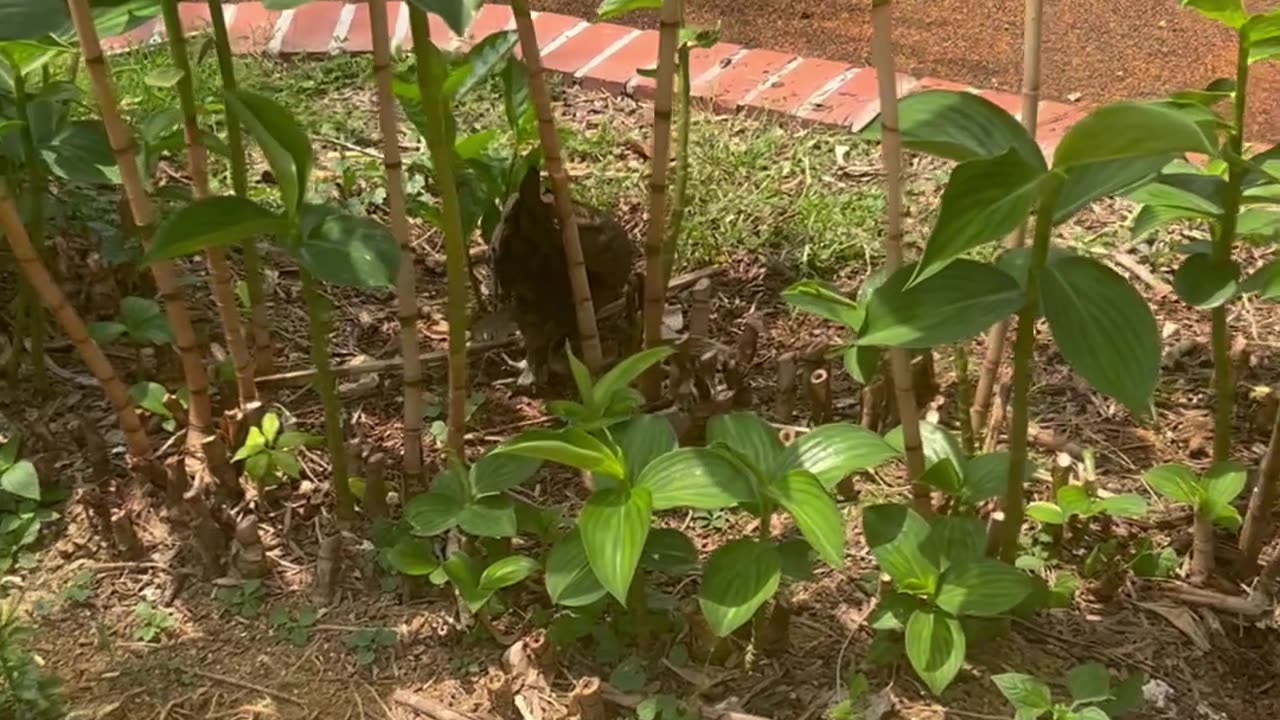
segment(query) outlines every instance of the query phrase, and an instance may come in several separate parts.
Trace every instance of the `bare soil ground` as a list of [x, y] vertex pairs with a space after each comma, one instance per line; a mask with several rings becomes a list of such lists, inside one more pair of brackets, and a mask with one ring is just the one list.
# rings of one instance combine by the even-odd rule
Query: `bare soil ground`
[[[371, 565], [367, 527], [348, 536], [342, 588], [300, 648], [276, 635], [266, 621], [271, 608], [306, 606], [320, 538], [334, 527], [326, 499], [327, 463], [319, 453], [304, 457], [304, 481], [261, 498], [258, 508], [271, 568], [257, 615], [237, 618], [196, 575], [190, 551], [155, 510], [140, 524], [150, 560], [124, 564], [104, 555], [74, 500], [65, 507], [64, 521], [47, 532], [37, 568], [16, 578], [38, 624], [36, 648], [50, 670], [63, 678], [72, 707], [90, 718], [263, 718], [332, 719], [417, 717], [389, 699], [396, 689], [416, 690], [463, 712], [488, 713], [481, 680], [505, 649], [485, 628], [459, 626], [455, 601], [443, 590], [384, 591], [384, 576]], [[857, 500], [903, 496], [891, 473], [857, 479], [861, 497], [847, 497], [848, 562], [788, 591], [795, 610], [788, 652], [752, 664], [670, 666], [661, 660], [687, 638], [672, 628], [642, 660], [652, 690], [713, 703], [733, 696], [747, 712], [783, 720], [812, 720], [827, 710], [842, 673], [862, 667], [874, 692], [885, 688], [899, 718], [1009, 718], [1012, 712], [988, 679], [994, 672], [1027, 671], [1057, 684], [1072, 665], [1096, 659], [1116, 671], [1142, 670], [1168, 688], [1168, 697], [1136, 716], [1145, 719], [1280, 717], [1280, 644], [1271, 624], [1189, 611], [1176, 625], [1142, 605], [1157, 598], [1153, 588], [1127, 578], [1116, 588], [1088, 581], [1071, 607], [1012, 622], [999, 636], [971, 650], [967, 668], [939, 702], [903, 667], [873, 667], [867, 662], [870, 633], [862, 622], [875, 594], [874, 564], [860, 537]], [[1160, 462], [1207, 460], [1209, 422], [1207, 322], [1160, 286], [1172, 268], [1167, 249], [1195, 232], [1186, 228], [1142, 250], [1157, 263], [1155, 283], [1136, 282], [1156, 310], [1170, 356], [1157, 397], [1158, 418], [1143, 425], [1072, 376], [1050, 344], [1040, 342], [1031, 416], [1041, 427], [1097, 452], [1101, 485], [1110, 491], [1133, 490], [1141, 470]], [[762, 315], [766, 329], [749, 379], [759, 408], [770, 411], [777, 354], [836, 337], [831, 327], [785, 308], [778, 291], [798, 278], [796, 256], [745, 250], [726, 237], [714, 281], [714, 335], [730, 343], [750, 312]], [[645, 226], [642, 174], [629, 178], [623, 190], [601, 190], [600, 183], [643, 166], [648, 110], [631, 102], [570, 89], [564, 93], [561, 119], [578, 137], [580, 158], [604, 126], [615, 141], [576, 172], [583, 193], [608, 203], [632, 230]], [[11, 388], [0, 395], [0, 412], [9, 427], [47, 427], [46, 451], [56, 457], [56, 483], [77, 491], [89, 469], [70, 438], [76, 417], [93, 417], [112, 438], [109, 412], [98, 391], [75, 380], [85, 373], [65, 344], [52, 352], [59, 374], [54, 397], [39, 403]], [[1242, 339], [1236, 440], [1241, 460], [1255, 464], [1267, 439], [1248, 389], [1280, 381], [1275, 308], [1245, 303], [1232, 310], [1232, 331]], [[543, 419], [539, 403], [514, 388], [515, 370], [496, 352], [473, 362], [474, 384], [486, 397], [471, 419], [470, 447], [476, 451]], [[390, 294], [335, 293], [334, 352], [339, 363], [359, 354], [392, 358], [398, 346]], [[383, 373], [374, 389], [344, 402], [350, 426], [365, 448], [399, 456], [402, 431], [399, 386], [395, 374]], [[547, 718], [558, 717], [574, 680], [587, 675], [607, 677], [631, 651], [610, 637], [624, 621], [560, 650], [561, 669], [541, 703]], [[416, 274], [424, 308], [418, 331], [425, 350], [444, 348], [443, 278], [439, 238], [418, 224]], [[842, 171], [815, 175], [799, 169], [781, 191], [799, 197], [815, 192], [877, 195], [880, 179], [869, 149], [849, 141]], [[288, 368], [307, 367], [303, 313], [289, 265], [274, 257], [282, 271], [273, 289], [275, 335]], [[1109, 242], [1129, 208], [1115, 201], [1098, 204], [1061, 231], [1079, 249], [1115, 261], [1118, 248]], [[500, 636], [522, 637], [553, 617], [541, 585], [535, 581], [511, 590], [494, 622]], [[1148, 521], [1116, 524], [1112, 531], [1126, 545], [1143, 533], [1186, 550], [1189, 522], [1157, 506]], [[745, 517], [677, 513], [661, 521], [691, 533], [705, 552], [748, 523]], [[911, 162], [912, 237], [922, 238], [938, 188], [939, 165], [916, 158]], [[532, 501], [575, 509], [583, 492], [571, 474], [547, 470], [523, 490]], [[738, 141], [781, 131], [799, 146], [840, 137], [828, 131], [777, 126], [773, 120], [741, 120], [730, 129]], [[319, 400], [306, 388], [278, 387], [270, 398], [312, 428], [320, 424]], [[398, 641], [367, 665], [358, 665], [349, 643], [357, 629], [395, 629]], [[136, 604], [144, 599], [174, 616], [177, 623], [150, 642], [137, 641]], [[335, 89], [312, 100], [372, 121], [368, 92]], [[954, 378], [945, 353], [937, 359], [941, 389], [931, 406], [943, 424], [954, 422]], [[837, 370], [836, 418], [858, 422], [857, 389]], [[826, 265], [823, 275], [851, 289], [872, 264], [865, 261]], [[61, 239], [65, 257], [82, 257], [96, 247], [82, 227]], [[80, 603], [59, 596], [85, 568], [94, 570], [90, 594]], [[206, 330], [215, 318], [204, 282], [191, 285]], [[750, 219], [759, 236], [769, 236], [793, 217]], [[678, 605], [694, 595], [690, 583], [658, 585]], [[339, 134], [343, 143], [377, 147], [365, 127]], [[1063, 563], [1075, 566], [1100, 537], [1089, 535]], [[696, 188], [693, 215], [700, 201], [738, 188]], [[432, 367], [428, 387], [444, 392], [443, 367]], [[68, 287], [89, 281], [72, 265]], [[318, 166], [330, 165], [338, 154], [331, 147]], [[11, 298], [11, 277], [5, 275], [2, 298]], [[845, 233], [877, 233], [873, 224]], [[1204, 647], [1188, 636], [1203, 632]]]

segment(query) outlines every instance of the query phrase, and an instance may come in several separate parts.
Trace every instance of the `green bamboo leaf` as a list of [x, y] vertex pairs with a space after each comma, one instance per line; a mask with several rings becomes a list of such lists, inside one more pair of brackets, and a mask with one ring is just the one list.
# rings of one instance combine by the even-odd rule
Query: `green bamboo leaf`
[[653, 509], [660, 510], [682, 507], [712, 510], [728, 507], [755, 500], [754, 484], [746, 469], [723, 453], [707, 448], [690, 447], [677, 449], [667, 453], [648, 464], [634, 481], [636, 487], [645, 488], [651, 495]]
[[880, 349], [868, 346], [854, 344], [849, 346], [844, 350], [842, 358], [845, 369], [856, 382], [867, 386], [873, 381], [881, 365], [882, 353]]
[[119, 170], [112, 152], [105, 127], [100, 120], [76, 120], [69, 123], [39, 151], [52, 173], [71, 182], [98, 185], [118, 184], [120, 180]]
[[463, 57], [460, 64], [452, 68], [445, 82], [444, 93], [455, 101], [467, 97], [476, 87], [480, 87], [498, 70], [506, 66], [518, 41], [517, 33], [513, 31], [505, 31], [491, 34], [469, 49]]
[[301, 242], [297, 249], [297, 260], [313, 275], [322, 281], [349, 288], [388, 288], [394, 285], [400, 261], [399, 246], [384, 225], [370, 219], [351, 215], [334, 206], [305, 204], [301, 211]]
[[1057, 171], [1105, 161], [1163, 156], [1173, 153], [1189, 152], [1215, 156], [1216, 150], [1200, 128], [1185, 115], [1169, 108], [1150, 103], [1120, 102], [1100, 107], [1072, 126], [1063, 137], [1055, 150], [1053, 166]]
[[959, 258], [922, 281], [907, 287], [908, 281], [914, 274], [914, 265], [907, 266], [896, 272], [873, 293], [866, 306], [867, 314], [862, 333], [856, 342], [861, 345], [909, 348], [925, 348], [966, 340], [1011, 314], [1022, 304], [1022, 293], [1015, 279], [992, 265]]
[[457, 517], [458, 525], [467, 534], [481, 537], [502, 538], [515, 537], [518, 528], [514, 503], [510, 495], [492, 495], [466, 503]]
[[1181, 0], [1181, 6], [1191, 8], [1206, 18], [1219, 22], [1232, 28], [1238, 29], [1245, 25], [1248, 16], [1243, 7], [1241, 0]]
[[937, 218], [909, 286], [920, 283], [969, 250], [1004, 237], [1024, 222], [1047, 175], [1042, 165], [1029, 164], [1015, 149], [1011, 148], [1000, 155], [973, 159], [959, 164], [954, 168], [941, 197]]
[[1067, 518], [1063, 510], [1057, 505], [1050, 502], [1040, 501], [1036, 501], [1027, 504], [1024, 511], [1027, 517], [1042, 523], [1054, 525], [1061, 525], [1065, 524]]
[[1176, 222], [1187, 220], [1212, 220], [1211, 216], [1201, 212], [1179, 208], [1150, 205], [1146, 205], [1139, 209], [1131, 222], [1130, 240], [1136, 241], [1156, 230]]
[[[898, 101], [898, 121], [903, 144], [909, 149], [960, 162], [977, 158], [1000, 155], [1013, 147], [1029, 165], [1045, 168], [1044, 159], [1036, 143], [1010, 114], [993, 103], [973, 93], [960, 91], [930, 90], [909, 95]], [[879, 139], [882, 130], [878, 118], [861, 133], [869, 139]]]
[[985, 523], [973, 514], [956, 514], [934, 518], [931, 523], [930, 535], [927, 541], [927, 550], [937, 561], [940, 570], [944, 571], [952, 565], [969, 563], [983, 560], [986, 552], [987, 534]]
[[1244, 467], [1234, 461], [1220, 461], [1212, 465], [1206, 470], [1201, 485], [1203, 489], [1200, 506], [1200, 511], [1216, 519], [1226, 508], [1230, 508], [1232, 503], [1245, 487], [1247, 474]]
[[226, 102], [235, 112], [246, 129], [254, 138], [265, 155], [280, 188], [286, 210], [291, 216], [299, 212], [305, 197], [313, 162], [313, 150], [306, 133], [291, 113], [273, 99], [243, 90], [227, 94]]
[[1065, 485], [1057, 490], [1054, 498], [1057, 504], [1067, 518], [1075, 516], [1087, 517], [1093, 514], [1093, 500], [1085, 489], [1078, 485]]
[[1280, 212], [1273, 208], [1263, 207], [1253, 207], [1241, 211], [1237, 216], [1236, 234], [1241, 238], [1273, 237], [1280, 233]]
[[782, 299], [789, 305], [800, 310], [808, 312], [856, 331], [862, 324], [865, 313], [857, 302], [844, 296], [832, 284], [817, 280], [803, 280], [793, 284], [782, 292]]
[[387, 553], [387, 561], [400, 573], [411, 576], [426, 576], [436, 571], [440, 566], [440, 562], [433, 552], [430, 542], [414, 537], [404, 537]]
[[653, 10], [662, 8], [662, 0], [603, 0], [597, 10], [597, 16], [599, 20], [608, 20], [637, 10]]
[[247, 199], [236, 196], [222, 196], [200, 199], [183, 206], [157, 228], [150, 248], [143, 259], [144, 264], [190, 255], [214, 247], [223, 247], [241, 242], [258, 235], [280, 235], [287, 232], [289, 225], [287, 219], [272, 212]]
[[626, 478], [630, 481], [635, 481], [652, 462], [675, 449], [678, 445], [674, 429], [669, 421], [660, 415], [646, 414], [637, 416], [610, 430], [621, 451], [626, 468]]
[[580, 607], [592, 604], [607, 594], [590, 567], [579, 529], [575, 527], [551, 548], [547, 556], [545, 582], [548, 594], [553, 603], [567, 607]]
[[131, 340], [137, 343], [150, 343], [158, 345], [170, 344], [174, 341], [173, 334], [163, 310], [157, 302], [148, 298], [129, 296], [121, 300], [119, 317], [126, 327]]
[[662, 361], [674, 352], [673, 348], [666, 346], [660, 346], [636, 353], [621, 361], [595, 383], [592, 394], [595, 406], [599, 408], [607, 408], [618, 394], [628, 388], [642, 374], [652, 366]]
[[1175, 157], [1172, 153], [1139, 158], [1123, 158], [1071, 167], [1067, 172], [1055, 205], [1054, 224], [1064, 223], [1081, 209], [1098, 199], [1112, 195], [1121, 195], [1153, 179]]
[[449, 580], [464, 603], [471, 612], [476, 612], [485, 606], [493, 594], [493, 590], [485, 590], [480, 588], [480, 580], [484, 571], [480, 561], [460, 552], [455, 552], [443, 563], [443, 568]]
[[834, 499], [813, 474], [803, 470], [793, 470], [768, 482], [767, 493], [792, 516], [798, 529], [828, 565], [838, 568], [843, 564], [844, 550], [844, 536], [843, 519]]
[[162, 65], [153, 69], [144, 76], [144, 84], [153, 87], [163, 89], [168, 89], [173, 87], [179, 83], [184, 77], [184, 73], [179, 69], [175, 67]]
[[992, 559], [983, 559], [973, 562], [953, 565], [942, 573], [935, 601], [940, 608], [954, 615], [965, 616], [992, 617], [1007, 612], [1020, 603], [1034, 589], [1028, 576], [1011, 565]]
[[785, 470], [803, 469], [817, 477], [824, 487], [829, 490], [850, 473], [877, 466], [899, 455], [900, 451], [877, 434], [861, 426], [848, 423], [831, 423], [814, 429], [802, 435], [784, 449], [778, 467]]
[[404, 508], [404, 517], [409, 523], [414, 534], [426, 536], [437, 535], [456, 525], [465, 505], [466, 492], [463, 483], [454, 470], [448, 470], [438, 474], [433, 480], [429, 490], [410, 499]]
[[1125, 493], [1102, 498], [1097, 501], [1098, 506], [1103, 511], [1115, 517], [1128, 518], [1142, 518], [1148, 513], [1148, 504], [1145, 498], [1139, 495]]
[[595, 437], [580, 429], [571, 427], [560, 430], [535, 430], [525, 431], [495, 448], [494, 453], [511, 453], [553, 462], [575, 468], [616, 478], [623, 476], [624, 468], [622, 461], [615, 452]]
[[0, 473], [0, 489], [18, 497], [38, 502], [41, 498], [38, 474], [34, 465], [26, 460], [19, 460]]
[[940, 695], [955, 678], [963, 664], [966, 651], [965, 635], [959, 621], [942, 613], [930, 610], [916, 610], [910, 617], [906, 626], [905, 643], [906, 653], [913, 668], [934, 695]]
[[[975, 456], [966, 461], [962, 469], [963, 484], [959, 498], [970, 505], [1001, 496], [1007, 486], [1010, 456], [1008, 452], [1002, 451]], [[1026, 477], [1031, 477], [1035, 471], [1035, 464], [1027, 460]]]
[[142, 381], [132, 385], [128, 388], [130, 400], [141, 409], [156, 416], [164, 418], [173, 418], [172, 413], [164, 403], [168, 395], [166, 388], [158, 383], [150, 381]]
[[960, 471], [950, 459], [944, 459], [930, 465], [919, 478], [919, 482], [934, 488], [951, 497], [958, 496], [963, 486], [963, 478]]
[[619, 488], [598, 491], [592, 494], [581, 511], [578, 522], [584, 548], [591, 567], [599, 581], [622, 605], [626, 606], [628, 592], [648, 535], [653, 504], [649, 490], [643, 486], [629, 489]]
[[784, 450], [776, 430], [753, 412], [741, 411], [714, 416], [708, 423], [706, 431], [706, 441], [708, 446], [718, 443], [722, 443], [736, 451], [752, 465], [755, 470], [765, 476], [770, 476], [780, 461]]
[[1247, 278], [1241, 285], [1241, 290], [1246, 293], [1257, 293], [1260, 300], [1270, 300], [1280, 297], [1280, 259], [1273, 259], [1264, 265]]
[[645, 544], [640, 564], [649, 569], [673, 575], [683, 575], [695, 569], [698, 563], [698, 552], [689, 537], [679, 530], [672, 528], [654, 528], [650, 532]]
[[1201, 172], [1177, 172], [1161, 174], [1152, 182], [1144, 184], [1129, 193], [1128, 198], [1137, 203], [1192, 210], [1208, 215], [1217, 215], [1223, 212], [1227, 188], [1225, 180], [1219, 176]]
[[1061, 353], [1071, 367], [1095, 389], [1117, 399], [1136, 415], [1145, 416], [1149, 412], [1160, 369], [1160, 341], [1154, 317], [1142, 297], [1117, 273], [1092, 259], [1072, 256], [1046, 267], [1042, 294], [1045, 315]]
[[1032, 676], [1018, 673], [995, 674], [991, 678], [1001, 693], [1014, 707], [1019, 714], [1038, 718], [1052, 709], [1052, 700], [1050, 688], [1046, 683]]
[[[436, 14], [445, 22], [453, 33], [459, 36], [465, 36], [467, 31], [484, 0], [408, 0], [409, 4], [423, 11]], [[443, 42], [446, 38], [438, 38]]]
[[479, 498], [505, 492], [521, 484], [531, 477], [541, 466], [541, 460], [525, 456], [503, 453], [488, 453], [471, 466], [469, 473], [469, 480], [473, 496]]
[[531, 558], [519, 555], [510, 555], [496, 561], [485, 569], [480, 578], [478, 584], [479, 589], [493, 591], [511, 586], [523, 581], [541, 569], [539, 563]]
[[707, 560], [698, 599], [702, 612], [716, 636], [724, 637], [750, 620], [765, 602], [776, 593], [781, 577], [781, 563], [776, 547], [771, 543], [743, 537], [716, 549]]
[[1280, 55], [1280, 11], [1273, 9], [1268, 12], [1251, 16], [1241, 27], [1240, 40], [1249, 50], [1248, 62], [1253, 63], [1273, 58]]
[[1200, 499], [1203, 493], [1195, 474], [1186, 466], [1178, 464], [1166, 464], [1152, 468], [1144, 473], [1143, 480], [1156, 493], [1174, 502], [1196, 507], [1200, 504]]
[[[927, 469], [944, 460], [949, 460], [956, 470], [966, 467], [967, 458], [960, 440], [955, 433], [937, 424], [921, 419], [919, 426], [923, 455]], [[889, 430], [884, 440], [899, 453], [903, 452], [904, 443], [901, 425]]]
[[924, 548], [931, 531], [929, 523], [908, 507], [894, 504], [883, 504], [867, 507], [863, 513], [863, 531], [866, 542], [876, 558], [881, 570], [892, 578], [896, 587], [902, 591], [917, 594], [931, 594], [936, 587], [939, 573], [937, 565], [925, 555]]
[[1179, 298], [1189, 305], [1202, 309], [1208, 309], [1220, 306], [1234, 298], [1239, 289], [1240, 267], [1230, 258], [1220, 261], [1206, 253], [1194, 253], [1185, 257], [1174, 275], [1173, 286]]
[[1105, 666], [1096, 662], [1090, 662], [1078, 666], [1069, 671], [1066, 678], [1066, 683], [1072, 702], [1078, 704], [1103, 702], [1111, 697], [1111, 681], [1109, 673]]

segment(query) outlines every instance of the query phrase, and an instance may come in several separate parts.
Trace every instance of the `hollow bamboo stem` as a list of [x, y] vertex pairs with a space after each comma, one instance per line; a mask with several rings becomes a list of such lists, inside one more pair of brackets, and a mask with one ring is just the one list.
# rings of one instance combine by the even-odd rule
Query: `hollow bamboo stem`
[[[87, 0], [68, 0], [68, 5], [93, 93], [116, 160], [133, 219], [145, 246], [149, 246], [153, 212], [136, 160], [132, 133], [121, 117], [115, 97], [109, 72]], [[184, 292], [179, 284], [173, 262], [157, 261], [150, 265], [180, 356], [189, 396], [189, 423], [187, 433], [187, 448], [198, 448], [204, 437], [212, 432], [212, 420], [207, 373], [198, 348]]]
[[[44, 161], [38, 152], [31, 124], [24, 122], [19, 129], [20, 138], [28, 183], [27, 194], [27, 234], [40, 260], [45, 263], [44, 234], [45, 195], [48, 190], [48, 182], [44, 169]], [[31, 341], [30, 358], [36, 390], [42, 394], [48, 387], [44, 348], [47, 327], [44, 313], [37, 303], [31, 303], [25, 309], [26, 313], [24, 331]], [[16, 115], [24, 120], [28, 117], [25, 77], [19, 64], [12, 65], [14, 100]], [[21, 333], [19, 343], [15, 348], [15, 358], [22, 356]]]
[[689, 153], [691, 101], [690, 48], [687, 43], [679, 46], [677, 58], [677, 68], [679, 80], [679, 96], [676, 156], [676, 178], [673, 190], [673, 199], [667, 240], [664, 249], [664, 284], [669, 281], [675, 265], [687, 207], [687, 198], [690, 163]]
[[302, 295], [307, 310], [311, 360], [316, 370], [315, 387], [321, 398], [324, 412], [324, 424], [326, 444], [330, 457], [332, 481], [335, 495], [335, 513], [340, 521], [350, 521], [354, 516], [354, 499], [349, 485], [348, 464], [343, 439], [341, 404], [337, 394], [334, 374], [331, 367], [329, 333], [330, 328], [328, 303], [317, 287], [315, 279], [306, 270], [299, 270], [299, 276]]
[[379, 120], [383, 146], [383, 162], [386, 179], [391, 231], [400, 247], [401, 258], [396, 282], [401, 354], [403, 359], [404, 425], [404, 452], [401, 497], [406, 497], [405, 490], [420, 486], [422, 471], [422, 408], [423, 374], [417, 330], [418, 308], [415, 287], [414, 261], [405, 202], [402, 162], [398, 138], [399, 130], [395, 99], [392, 92], [390, 46], [386, 0], [370, 0], [369, 9], [373, 51], [373, 68], [379, 108]]

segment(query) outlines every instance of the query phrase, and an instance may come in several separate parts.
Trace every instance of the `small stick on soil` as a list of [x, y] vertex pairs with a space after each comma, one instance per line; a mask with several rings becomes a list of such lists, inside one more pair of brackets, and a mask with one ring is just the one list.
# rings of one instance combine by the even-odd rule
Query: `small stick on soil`
[[742, 330], [736, 342], [736, 353], [735, 358], [739, 369], [743, 372], [753, 364], [757, 353], [759, 336], [764, 332], [764, 323], [760, 316], [756, 314], [747, 316]]
[[708, 278], [702, 278], [693, 286], [691, 304], [689, 313], [688, 330], [690, 335], [697, 337], [705, 337], [709, 336], [711, 304], [711, 284]]
[[401, 689], [395, 691], [391, 697], [392, 702], [409, 708], [434, 720], [482, 720], [482, 718], [468, 714], [458, 712], [439, 702], [405, 690]]
[[365, 468], [365, 487], [363, 503], [366, 517], [371, 521], [387, 516], [387, 493], [385, 481], [386, 456], [380, 453], [375, 453], [367, 462]]
[[192, 668], [178, 667], [184, 672], [215, 681], [262, 693], [271, 697], [306, 708], [306, 704], [300, 699], [285, 693], [239, 679]]
[[797, 370], [797, 360], [795, 352], [787, 352], [778, 357], [778, 374], [777, 395], [775, 401], [774, 415], [779, 422], [788, 423], [792, 421], [794, 417], [795, 386]]
[[819, 369], [810, 374], [808, 383], [811, 411], [811, 424], [816, 426], [830, 422], [831, 414], [830, 377], [827, 369]]
[[1125, 253], [1111, 253], [1109, 257], [1116, 264], [1145, 284], [1149, 286], [1157, 297], [1164, 296], [1172, 292], [1172, 287], [1157, 277], [1137, 259]]

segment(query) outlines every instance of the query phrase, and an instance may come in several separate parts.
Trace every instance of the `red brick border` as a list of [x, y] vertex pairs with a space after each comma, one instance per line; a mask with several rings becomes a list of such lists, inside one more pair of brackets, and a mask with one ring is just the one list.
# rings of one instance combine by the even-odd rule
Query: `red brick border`
[[[720, 43], [712, 48], [694, 50], [691, 61], [692, 93], [720, 113], [755, 112], [791, 116], [809, 122], [860, 130], [879, 112], [875, 71], [868, 68], [770, 50], [748, 49], [729, 43]], [[646, 99], [652, 96], [653, 82], [636, 74], [638, 69], [652, 65], [657, 45], [657, 34], [608, 23], [589, 23], [579, 18], [551, 13], [535, 13], [535, 24], [547, 69], [574, 77], [587, 86]], [[234, 53], [307, 54], [371, 51], [369, 16], [364, 3], [331, 1], [310, 3], [283, 13], [264, 9], [259, 2], [246, 2], [226, 6]], [[442, 47], [467, 47], [494, 33], [514, 27], [509, 6], [485, 4], [465, 37], [455, 37], [434, 14], [431, 19], [433, 41]], [[948, 89], [973, 92], [1017, 116], [1022, 102], [1018, 95], [937, 79], [898, 75], [899, 96], [927, 89]], [[1043, 101], [1039, 107], [1036, 138], [1049, 153], [1065, 131], [1087, 111], [1086, 107]], [[126, 34], [103, 40], [108, 51], [121, 52], [150, 42], [161, 36], [154, 20]], [[387, 3], [394, 47], [402, 50], [410, 47], [403, 1]], [[207, 12], [202, 2], [183, 2], [180, 9], [191, 33], [207, 30]]]

